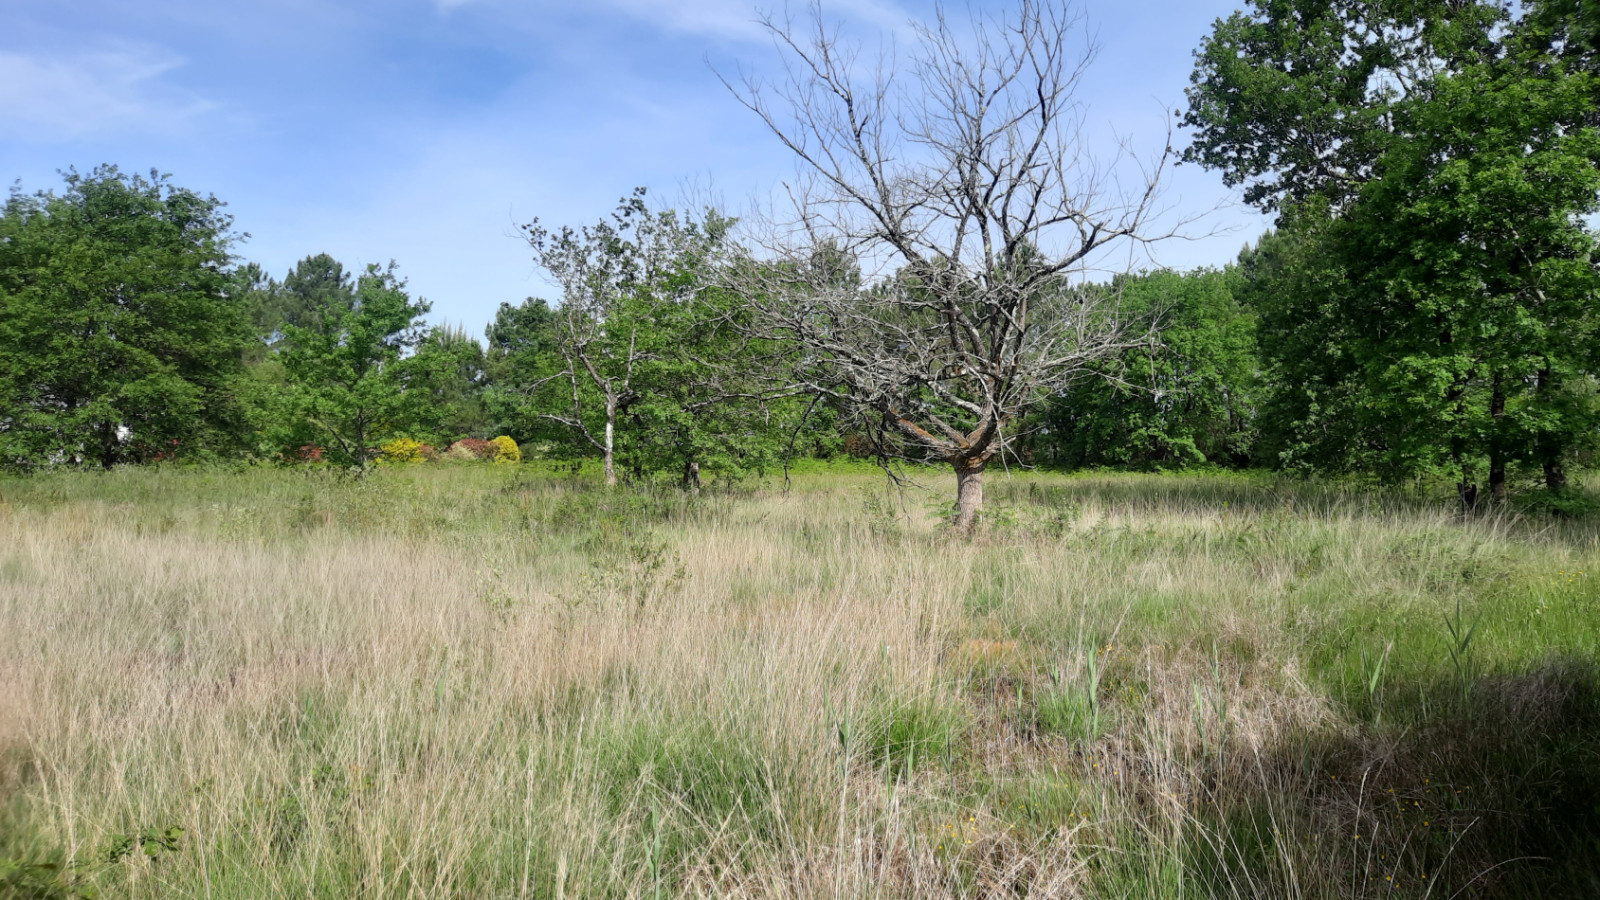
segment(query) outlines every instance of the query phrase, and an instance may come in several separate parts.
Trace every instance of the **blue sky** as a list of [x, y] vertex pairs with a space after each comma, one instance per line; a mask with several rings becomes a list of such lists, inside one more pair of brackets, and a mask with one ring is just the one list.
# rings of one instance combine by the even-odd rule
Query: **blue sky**
[[[416, 293], [434, 302], [432, 320], [458, 322], [479, 335], [500, 302], [557, 294], [535, 268], [515, 226], [536, 216], [549, 224], [581, 224], [603, 216], [635, 185], [647, 185], [658, 204], [713, 192], [734, 209], [768, 194], [795, 169], [791, 157], [723, 88], [714, 72], [769, 66], [776, 58], [747, 0], [586, 0], [577, 4], [534, 0], [179, 0], [7, 0], [0, 45], [0, 178], [30, 191], [61, 186], [55, 170], [113, 162], [127, 170], [161, 169], [184, 186], [218, 195], [250, 238], [237, 251], [280, 277], [298, 258], [328, 251], [351, 267], [395, 259]], [[1160, 146], [1167, 109], [1180, 106], [1195, 47], [1213, 20], [1239, 5], [1231, 0], [1088, 0], [1083, 6], [1103, 50], [1080, 93], [1097, 132], [1126, 134], [1137, 146]], [[1157, 261], [1171, 266], [1221, 265], [1267, 225], [1209, 172], [1181, 166], [1169, 181], [1168, 204], [1186, 212], [1221, 208], [1196, 229], [1214, 236], [1164, 245]], [[921, 0], [857, 0], [823, 6], [852, 32], [874, 42], [932, 8]]]

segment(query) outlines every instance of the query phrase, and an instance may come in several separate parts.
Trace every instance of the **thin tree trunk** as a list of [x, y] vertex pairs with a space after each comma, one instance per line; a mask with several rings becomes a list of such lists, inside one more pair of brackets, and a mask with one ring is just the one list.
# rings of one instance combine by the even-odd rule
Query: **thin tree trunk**
[[614, 455], [614, 440], [616, 409], [616, 402], [608, 397], [606, 408], [606, 417], [604, 439], [604, 462], [605, 482], [608, 487], [615, 487], [617, 483]]
[[1491, 500], [1497, 504], [1505, 502], [1507, 498], [1507, 485], [1506, 464], [1502, 429], [1505, 412], [1505, 396], [1500, 372], [1494, 375], [1490, 407], [1491, 423], [1490, 446], [1489, 487]]
[[698, 462], [691, 460], [686, 463], [683, 478], [683, 487], [688, 490], [694, 493], [698, 493], [701, 487], [700, 474], [700, 468]]
[[957, 480], [957, 512], [954, 525], [960, 531], [969, 532], [973, 529], [983, 506], [984, 497], [982, 476], [986, 461], [974, 461], [956, 460], [955, 465]]
[[[1567, 488], [1567, 477], [1563, 463], [1563, 453], [1559, 441], [1547, 432], [1539, 436], [1536, 445], [1536, 452], [1542, 463], [1546, 488], [1552, 492], [1559, 492]], [[1554, 374], [1548, 365], [1537, 373], [1537, 395], [1542, 402], [1548, 402], [1548, 396], [1553, 393], [1557, 386]]]
[[102, 423], [99, 429], [101, 440], [100, 462], [104, 470], [109, 471], [115, 466], [117, 454], [117, 425], [112, 423]]

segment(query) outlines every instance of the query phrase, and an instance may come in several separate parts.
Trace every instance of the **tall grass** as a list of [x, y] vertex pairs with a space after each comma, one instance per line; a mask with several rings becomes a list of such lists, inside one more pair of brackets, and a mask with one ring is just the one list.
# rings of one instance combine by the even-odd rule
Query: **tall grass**
[[1464, 519], [1446, 504], [1343, 487], [1234, 477], [1032, 476], [993, 480], [989, 521], [972, 540], [940, 527], [938, 496], [886, 491], [881, 476], [799, 473], [793, 485], [705, 495], [604, 489], [532, 467], [384, 469], [359, 482], [311, 471], [124, 471], [0, 481], [0, 896], [239, 897], [1547, 897], [1600, 895], [1600, 679], [1600, 522], [1495, 516]]

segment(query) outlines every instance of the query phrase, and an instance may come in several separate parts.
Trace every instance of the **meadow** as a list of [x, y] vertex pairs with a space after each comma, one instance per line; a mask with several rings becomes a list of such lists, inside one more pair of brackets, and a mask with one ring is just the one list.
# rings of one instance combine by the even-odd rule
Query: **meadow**
[[1447, 500], [1329, 483], [1234, 475], [991, 475], [987, 518], [971, 538], [945, 528], [949, 483], [936, 474], [901, 492], [870, 472], [817, 472], [729, 491], [619, 490], [529, 466], [382, 467], [360, 481], [313, 469], [131, 469], [0, 481], [0, 897], [260, 898], [1600, 897], [1600, 518], [1509, 513], [1465, 517]]

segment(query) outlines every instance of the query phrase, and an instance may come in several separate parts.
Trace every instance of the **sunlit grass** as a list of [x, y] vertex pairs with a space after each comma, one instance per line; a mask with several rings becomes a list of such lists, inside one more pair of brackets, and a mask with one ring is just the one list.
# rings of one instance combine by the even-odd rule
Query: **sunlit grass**
[[[944, 492], [888, 489], [881, 474], [798, 471], [787, 494], [778, 482], [701, 495], [603, 488], [529, 466], [384, 469], [359, 482], [321, 471], [136, 470], [0, 481], [0, 867], [0, 891], [140, 897], [759, 897], [1584, 896], [1593, 888], [1600, 837], [1600, 699], [1593, 661], [1600, 641], [1600, 522], [1510, 515], [1463, 518], [1445, 502], [1352, 487], [1235, 476], [992, 476], [988, 522], [969, 540], [941, 528]], [[1476, 629], [1453, 656], [1447, 616]]]

